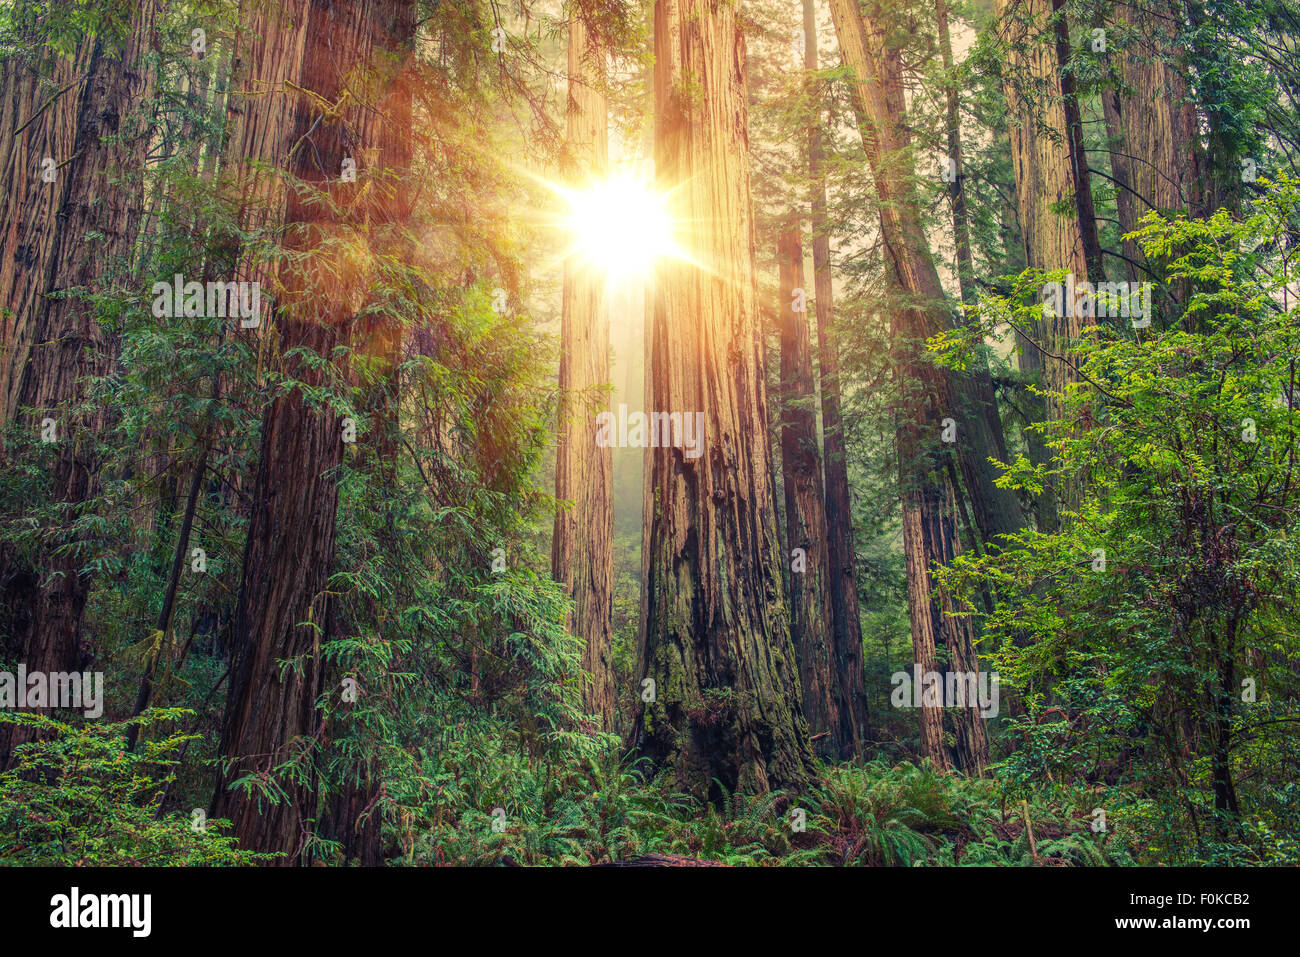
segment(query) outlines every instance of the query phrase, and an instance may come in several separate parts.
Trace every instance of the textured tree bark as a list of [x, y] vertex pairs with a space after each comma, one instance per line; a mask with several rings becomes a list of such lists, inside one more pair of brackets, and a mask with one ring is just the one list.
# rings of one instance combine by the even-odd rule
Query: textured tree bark
[[[918, 198], [905, 165], [897, 160], [909, 143], [902, 121], [902, 86], [898, 63], [880, 44], [878, 8], [861, 8], [852, 0], [831, 0], [831, 11], [844, 60], [854, 73], [850, 86], [853, 105], [879, 199], [881, 228], [894, 283], [915, 303], [892, 314], [890, 335], [899, 382], [897, 441], [912, 637], [916, 662], [927, 672], [926, 661], [936, 661], [936, 641], [947, 643], [950, 663], [961, 660], [969, 671], [976, 669], [969, 618], [951, 619], [951, 600], [937, 588], [930, 573], [934, 565], [947, 565], [960, 550], [954, 524], [955, 496], [934, 446], [942, 432], [942, 419], [961, 406], [963, 385], [924, 359], [922, 343], [946, 324], [946, 305], [942, 287], [926, 241]], [[958, 754], [976, 761], [963, 769], [979, 774], [983, 725], [977, 710], [968, 706], [957, 716]], [[935, 709], [921, 708], [923, 751], [943, 767], [949, 763], [942, 741], [942, 714]], [[987, 474], [973, 463], [962, 472], [978, 483]], [[972, 456], [976, 443], [959, 445], [959, 455]], [[872, 24], [863, 19], [870, 12]]]
[[[949, 565], [962, 550], [956, 526], [957, 504], [955, 490], [944, 473], [943, 454], [933, 446], [938, 426], [934, 397], [942, 394], [943, 379], [925, 366], [906, 311], [899, 311], [891, 324], [896, 366], [907, 375], [900, 385], [897, 439], [902, 496], [904, 549], [915, 661], [924, 673], [956, 671], [973, 676], [980, 672], [970, 616], [955, 617], [956, 605], [934, 579], [931, 570]], [[970, 774], [983, 774], [989, 755], [983, 720], [974, 702], [966, 702], [964, 707], [952, 707], [956, 766]], [[920, 707], [923, 752], [944, 767], [949, 762], [942, 740], [943, 710], [935, 707]], [[938, 646], [947, 650], [947, 666], [936, 666]]]
[[[95, 37], [86, 37], [70, 55], [59, 56], [41, 50], [34, 39], [31, 55], [11, 57], [0, 63], [0, 226], [0, 317], [3, 324], [3, 353], [0, 362], [0, 428], [15, 420], [23, 375], [34, 343], [38, 318], [45, 308], [59, 235], [59, 215], [68, 199], [72, 175], [67, 163], [75, 156], [90, 68], [107, 63], [96, 55], [100, 45]], [[42, 180], [46, 158], [56, 163], [54, 183]]]
[[[1095, 266], [1089, 262], [1087, 244], [1075, 208], [1075, 183], [1066, 110], [1063, 101], [1055, 29], [1053, 24], [1051, 0], [998, 0], [996, 13], [1008, 68], [1003, 83], [1008, 115], [1017, 119], [1009, 125], [1020, 218], [1029, 266], [1041, 269], [1069, 268], [1081, 279], [1092, 276]], [[1062, 323], [1075, 322], [1052, 331], [1051, 343], [1078, 336], [1077, 321], [1063, 316]], [[1066, 370], [1058, 369], [1048, 375], [1051, 382], [1064, 381]]]
[[1053, 30], [1062, 110], [1064, 117], [1073, 202], [1088, 278], [1094, 282], [1104, 279], [1104, 271], [1091, 189], [1089, 165], [1083, 142], [1082, 120], [1074, 74], [1068, 17], [1064, 0], [1052, 0]]
[[[1003, 83], [1008, 115], [1018, 118], [1009, 127], [1019, 215], [1028, 267], [1045, 270], [1066, 269], [1078, 279], [1101, 280], [1103, 269], [1092, 206], [1089, 171], [1082, 145], [1081, 121], [1071, 72], [1065, 68], [1069, 58], [1068, 22], [1057, 0], [997, 0], [995, 9], [1008, 66]], [[1050, 394], [1045, 397], [1026, 396], [1028, 408], [1035, 413], [1040, 405], [1044, 421], [1059, 421], [1063, 415], [1058, 395], [1077, 380], [1077, 354], [1070, 344], [1080, 337], [1084, 321], [1070, 310], [1063, 317], [1043, 317], [1028, 332], [1049, 356], [1017, 331], [1021, 370], [1029, 380], [1039, 377]], [[1059, 525], [1058, 501], [1073, 502], [1080, 491], [1073, 482], [1046, 489], [1035, 504], [1039, 529], [1052, 530]], [[1052, 457], [1044, 439], [1032, 426], [1025, 431], [1031, 462], [1048, 465]]]
[[[1, 191], [4, 250], [0, 273], [4, 321], [4, 362], [0, 364], [0, 421], [20, 422], [37, 436], [44, 418], [54, 420], [56, 438], [49, 457], [52, 500], [65, 506], [65, 522], [70, 525], [81, 505], [97, 494], [100, 480], [97, 444], [108, 423], [102, 404], [87, 401], [90, 384], [112, 372], [118, 343], [99, 326], [94, 298], [113, 289], [129, 266], [142, 212], [143, 176], [148, 135], [143, 111], [152, 97], [154, 76], [144, 59], [153, 40], [157, 4], [148, 0], [134, 11], [120, 46], [102, 37], [86, 37], [73, 57], [56, 59], [52, 84], [41, 84], [31, 63], [18, 59], [5, 68], [5, 124], [0, 163], [12, 178]], [[81, 671], [93, 653], [79, 633], [89, 586], [76, 549], [46, 555], [33, 567], [24, 567], [6, 546], [0, 574], [22, 658], [30, 672]], [[31, 734], [25, 729], [0, 730], [0, 763]], [[55, 162], [55, 183], [43, 183], [41, 162], [47, 155]]]
[[[556, 514], [552, 544], [553, 577], [566, 585], [573, 599], [572, 631], [584, 640], [583, 668], [591, 680], [584, 687], [584, 707], [607, 731], [614, 727], [614, 704], [612, 624], [613, 574], [612, 447], [596, 445], [595, 416], [608, 408], [609, 358], [609, 319], [604, 276], [591, 265], [572, 255], [565, 263], [561, 329], [559, 432], [556, 471], [556, 498], [574, 503]], [[607, 169], [607, 105], [599, 87], [603, 79], [603, 54], [591, 45], [583, 18], [576, 10], [571, 16], [568, 49], [569, 93], [567, 136], [576, 189], [602, 179]]]
[[[942, 551], [942, 542], [951, 539], [951, 522], [945, 527], [939, 512], [943, 498], [951, 495], [931, 471], [918, 474], [915, 468], [909, 468], [902, 457], [905, 448], [900, 444], [900, 480], [902, 492], [902, 521], [909, 611], [914, 660], [922, 675], [937, 674], [939, 670], [937, 653], [942, 633], [940, 614], [934, 599], [929, 560], [931, 554]], [[943, 769], [951, 768], [951, 762], [943, 737], [943, 710], [929, 705], [918, 710], [922, 753]], [[899, 428], [900, 440], [906, 432], [909, 452], [914, 452], [921, 438], [914, 428]]]
[[[292, 267], [281, 271], [274, 319], [283, 372], [311, 388], [329, 387], [330, 367], [315, 366], [289, 350], [305, 349], [327, 359], [356, 333], [356, 315], [366, 302], [376, 268], [370, 239], [377, 203], [367, 193], [384, 191], [385, 149], [411, 132], [381, 107], [386, 86], [403, 63], [413, 28], [411, 0], [367, 0], [341, 7], [325, 0], [298, 0], [273, 10], [258, 6], [252, 13], [237, 89], [260, 91], [238, 105], [229, 155], [251, 160], [265, 157], [297, 179], [301, 189], [281, 192], [271, 180], [246, 179], [247, 194], [269, 201], [253, 217], [270, 217], [283, 208], [286, 247], [295, 254]], [[334, 472], [343, 459], [342, 423], [333, 412], [310, 401], [298, 389], [278, 395], [266, 409], [234, 627], [231, 682], [220, 752], [226, 764], [217, 783], [212, 815], [232, 820], [232, 832], [245, 847], [286, 853], [283, 864], [297, 861], [314, 814], [312, 753], [321, 731], [316, 702], [323, 688], [319, 647], [329, 639], [333, 614], [326, 586], [333, 564], [338, 489]], [[230, 786], [247, 774], [280, 790], [275, 801]], [[341, 178], [345, 157], [356, 163], [355, 182]]]
[[[1007, 67], [1003, 85], [1008, 117], [1015, 117], [1009, 126], [1019, 214], [1029, 267], [1044, 270], [1067, 269], [1080, 280], [1099, 280], [1101, 268], [1086, 162], [1082, 159], [1077, 101], [1073, 94], [1072, 78], [1063, 83], [1059, 27], [1064, 28], [1064, 14], [1053, 21], [1054, 0], [997, 0], [996, 11]], [[1070, 357], [1069, 343], [1079, 337], [1083, 323], [1078, 317], [1067, 315], [1040, 322], [1039, 341], [1052, 355]], [[1078, 378], [1068, 362], [1036, 355], [1025, 361], [1022, 350], [1022, 371], [1029, 373], [1041, 364], [1047, 389], [1058, 394]], [[1052, 421], [1060, 418], [1059, 401], [1050, 398], [1045, 406]]]
[[817, 752], [833, 760], [852, 752], [857, 735], [835, 676], [833, 617], [827, 585], [829, 564], [825, 507], [816, 419], [816, 389], [812, 370], [803, 271], [803, 254], [797, 217], [790, 216], [778, 239], [777, 257], [780, 275], [780, 300], [775, 311], [780, 344], [780, 410], [781, 462], [787, 535], [785, 552], [791, 568], [789, 597], [791, 635], [798, 658], [803, 706], [810, 734], [818, 740]]
[[[1103, 110], [1111, 146], [1112, 173], [1117, 183], [1117, 202], [1120, 224], [1125, 233], [1134, 230], [1139, 219], [1149, 211], [1191, 210], [1199, 215], [1198, 154], [1200, 150], [1195, 106], [1191, 103], [1186, 73], [1178, 69], [1179, 56], [1175, 46], [1178, 25], [1182, 20], [1181, 4], [1175, 3], [1172, 17], [1168, 3], [1155, 10], [1136, 3], [1117, 5], [1114, 16], [1124, 28], [1125, 38], [1121, 44], [1110, 30], [1111, 60], [1118, 61], [1114, 69], [1125, 90], [1110, 85], [1102, 93]], [[1146, 261], [1136, 241], [1124, 241], [1122, 249], [1130, 282], [1147, 279], [1135, 265]]]
[[364, 867], [382, 866], [384, 861], [384, 848], [382, 840], [382, 816], [375, 806], [379, 796], [372, 770], [367, 769], [363, 778], [354, 784], [346, 786], [332, 795], [322, 816], [322, 830], [332, 839], [338, 841], [343, 860]]
[[[833, 615], [833, 668], [844, 707], [842, 718], [855, 732], [854, 750], [859, 752], [869, 736], [869, 719], [865, 683], [851, 495], [847, 473], [847, 459], [841, 405], [838, 344], [834, 329], [834, 301], [830, 251], [830, 234], [824, 166], [825, 148], [821, 122], [815, 122], [809, 130], [808, 157], [810, 176], [810, 202], [813, 237], [813, 259], [823, 437], [828, 563], [828, 585]], [[817, 35], [814, 0], [802, 0], [805, 70], [817, 70]]]
[[651, 370], [654, 410], [703, 417], [702, 456], [687, 457], [685, 448], [660, 445], [650, 449], [653, 499], [647, 579], [646, 630], [640, 656], [641, 674], [655, 681], [654, 701], [644, 702], [633, 731], [642, 752], [675, 772], [678, 785], [699, 795], [716, 794], [715, 777], [725, 789], [753, 792], [806, 786], [813, 766], [799, 699], [797, 664], [784, 614], [779, 547], [770, 486], [766, 385], [759, 348], [748, 152], [745, 48], [733, 5], [715, 0], [658, 0], [655, 9], [655, 152], [658, 189], [672, 192], [669, 210], [694, 261], [664, 261], [656, 273]]
[[[646, 695], [644, 661], [650, 617], [650, 589], [651, 541], [655, 511], [655, 492], [653, 484], [654, 465], [653, 456], [646, 451], [642, 457], [640, 581], [639, 612], [637, 637], [638, 671], [638, 695], [644, 702]], [[643, 409], [650, 410], [654, 409], [654, 385], [650, 369], [650, 357], [654, 354], [653, 283], [646, 285], [643, 295], [643, 340], [645, 361], [642, 382]], [[639, 723], [634, 717], [626, 743], [629, 749], [638, 747]]]

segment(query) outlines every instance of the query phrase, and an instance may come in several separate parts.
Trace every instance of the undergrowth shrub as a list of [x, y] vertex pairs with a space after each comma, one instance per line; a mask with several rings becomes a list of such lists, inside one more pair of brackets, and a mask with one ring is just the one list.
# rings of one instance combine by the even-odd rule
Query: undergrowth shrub
[[[227, 821], [205, 820], [199, 828], [193, 818], [176, 813], [160, 813], [164, 795], [173, 778], [178, 752], [194, 735], [164, 730], [138, 753], [127, 752], [124, 739], [129, 722], [68, 724], [44, 715], [0, 713], [0, 721], [39, 727], [42, 738], [16, 748], [13, 765], [0, 775], [0, 863], [16, 866], [110, 866], [231, 865], [255, 863], [269, 856], [240, 850], [226, 832]], [[136, 719], [143, 725], [167, 725], [190, 713], [181, 709], [153, 709]]]

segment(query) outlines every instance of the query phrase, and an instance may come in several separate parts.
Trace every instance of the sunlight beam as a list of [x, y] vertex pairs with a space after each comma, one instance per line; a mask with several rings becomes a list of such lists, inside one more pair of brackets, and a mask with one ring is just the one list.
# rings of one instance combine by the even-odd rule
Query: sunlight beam
[[607, 179], [581, 191], [560, 188], [569, 209], [564, 221], [572, 236], [573, 245], [568, 254], [601, 271], [612, 281], [623, 277], [648, 275], [656, 260], [668, 256], [684, 258], [673, 238], [673, 228], [664, 197], [651, 192], [629, 175]]

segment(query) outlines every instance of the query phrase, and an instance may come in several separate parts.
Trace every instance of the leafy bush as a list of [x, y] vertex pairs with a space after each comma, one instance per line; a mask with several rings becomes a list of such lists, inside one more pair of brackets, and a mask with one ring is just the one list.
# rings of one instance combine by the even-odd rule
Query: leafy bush
[[[38, 727], [40, 739], [17, 747], [12, 768], [0, 774], [0, 863], [23, 866], [180, 866], [250, 864], [269, 857], [236, 849], [233, 838], [222, 833], [228, 822], [212, 819], [196, 830], [194, 818], [160, 810], [180, 749], [196, 736], [179, 732], [166, 733], [147, 743], [139, 755], [124, 749], [128, 722], [69, 725], [43, 715], [0, 713], [0, 721]], [[174, 722], [190, 713], [177, 708], [147, 711], [138, 721], [144, 726]]]

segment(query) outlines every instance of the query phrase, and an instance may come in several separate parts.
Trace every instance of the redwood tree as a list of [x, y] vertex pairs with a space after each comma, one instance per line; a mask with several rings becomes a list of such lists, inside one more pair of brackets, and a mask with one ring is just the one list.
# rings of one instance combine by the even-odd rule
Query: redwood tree
[[[852, 499], [849, 485], [841, 400], [839, 344], [836, 335], [825, 164], [825, 148], [822, 118], [826, 112], [818, 101], [817, 118], [809, 127], [808, 155], [817, 348], [823, 439], [828, 571], [827, 582], [833, 617], [833, 672], [839, 684], [840, 694], [858, 736], [856, 748], [864, 742], [869, 732], [853, 523]], [[803, 0], [804, 67], [810, 72], [818, 68], [816, 17], [813, 0]]]
[[829, 568], [825, 503], [816, 420], [816, 388], [812, 370], [803, 271], [803, 255], [797, 216], [788, 216], [777, 242], [781, 292], [775, 315], [780, 344], [780, 433], [782, 486], [784, 491], [791, 633], [798, 657], [803, 705], [811, 736], [820, 742], [818, 752], [834, 758], [851, 752], [858, 736], [851, 709], [841, 697], [834, 653], [834, 623], [827, 583]]
[[[1139, 219], [1152, 209], [1162, 212], [1191, 209], [1194, 215], [1205, 215], [1198, 179], [1201, 161], [1196, 109], [1190, 97], [1187, 69], [1176, 46], [1179, 25], [1185, 17], [1180, 3], [1162, 4], [1158, 10], [1141, 3], [1116, 4], [1113, 22], [1120, 28], [1107, 31], [1107, 48], [1117, 81], [1103, 90], [1102, 100], [1107, 132], [1111, 140], [1111, 168], [1117, 186], [1116, 203], [1121, 227], [1125, 233], [1135, 230]], [[1136, 242], [1122, 244], [1130, 281], [1150, 279], [1139, 268], [1144, 258]]]
[[[234, 833], [245, 847], [286, 852], [285, 863], [297, 861], [314, 810], [312, 751], [321, 728], [317, 700], [324, 680], [318, 648], [329, 639], [333, 616], [327, 585], [332, 569], [338, 492], [335, 473], [343, 458], [346, 424], [330, 405], [307, 393], [332, 388], [347, 375], [334, 351], [352, 340], [377, 271], [370, 220], [375, 204], [368, 194], [383, 187], [384, 150], [411, 131], [382, 107], [383, 92], [407, 54], [414, 31], [413, 0], [367, 0], [342, 6], [321, 0], [295, 0], [274, 9], [254, 4], [240, 54], [242, 101], [234, 104], [230, 153], [249, 164], [241, 171], [259, 185], [249, 191], [269, 204], [253, 217], [283, 215], [288, 262], [276, 278], [278, 294], [273, 320], [282, 371], [290, 383], [272, 399], [263, 416], [259, 465], [254, 487], [233, 636], [232, 667], [220, 752], [225, 763], [214, 797], [213, 815], [232, 819]], [[255, 176], [251, 162], [260, 160], [287, 171], [295, 188], [281, 190]], [[356, 177], [344, 177], [344, 159], [354, 160]]]
[[[149, 137], [148, 109], [156, 79], [147, 55], [154, 44], [156, 2], [145, 0], [132, 13], [123, 36], [91, 35], [81, 40], [72, 56], [55, 56], [48, 80], [39, 56], [16, 57], [4, 66], [0, 169], [8, 175], [0, 191], [0, 218], [4, 230], [0, 253], [0, 313], [4, 318], [3, 360], [0, 364], [0, 427], [18, 421], [34, 441], [52, 420], [49, 498], [61, 507], [60, 547], [45, 545], [34, 563], [25, 563], [8, 543], [0, 546], [0, 581], [9, 622], [27, 669], [44, 673], [81, 670], [93, 654], [80, 631], [91, 580], [81, 571], [84, 552], [68, 529], [101, 486], [99, 446], [108, 423], [102, 402], [88, 401], [93, 383], [113, 372], [118, 343], [99, 323], [97, 297], [118, 288], [129, 266], [142, 215], [143, 177]], [[30, 733], [8, 725], [0, 731], [0, 761]]]
[[[947, 148], [953, 176], [949, 191], [961, 305], [968, 308], [977, 305], [968, 211], [965, 192], [963, 147], [960, 125], [960, 96], [956, 81], [948, 20], [949, 13], [946, 0], [936, 0], [935, 11], [940, 52], [945, 75], [945, 119]], [[966, 473], [965, 490], [975, 524], [986, 547], [998, 548], [998, 536], [1012, 534], [1025, 527], [1026, 519], [1014, 491], [997, 488], [987, 454], [981, 459], [969, 455], [958, 458]], [[976, 355], [968, 366], [970, 375], [962, 384], [966, 398], [963, 446], [994, 455], [1000, 462], [1009, 460], [993, 382], [984, 355]], [[958, 320], [966, 321], [963, 311]]]
[[[1021, 228], [1029, 267], [1044, 270], [1068, 269], [1078, 280], [1100, 280], [1102, 267], [1091, 198], [1089, 168], [1083, 149], [1078, 102], [1068, 64], [1068, 24], [1057, 0], [997, 0], [996, 9], [1005, 64], [1003, 86], [1007, 104], [1012, 155]], [[1032, 375], [1042, 370], [1047, 389], [1058, 393], [1078, 378], [1069, 344], [1080, 336], [1083, 321], [1069, 315], [1043, 319], [1032, 343], [1020, 337], [1022, 370]], [[1059, 403], [1047, 400], [1048, 417], [1059, 418]]]
[[[612, 447], [596, 445], [595, 416], [609, 405], [605, 388], [609, 381], [609, 319], [605, 296], [605, 275], [575, 254], [565, 261], [561, 330], [559, 383], [561, 392], [556, 472], [556, 498], [573, 504], [556, 514], [552, 546], [552, 574], [567, 586], [573, 599], [571, 629], [584, 640], [583, 669], [591, 677], [584, 689], [584, 707], [608, 729], [612, 728], [614, 713], [611, 612], [613, 596]], [[569, 99], [567, 114], [567, 139], [574, 189], [589, 185], [604, 175], [607, 165], [607, 105], [601, 89], [603, 53], [593, 45], [583, 17], [575, 10], [571, 15], [568, 46]]]
[[[936, 447], [945, 419], [970, 404], [965, 380], [937, 369], [924, 355], [924, 341], [947, 325], [945, 297], [925, 234], [919, 199], [904, 158], [911, 139], [902, 117], [904, 102], [900, 58], [885, 40], [882, 12], [877, 5], [862, 8], [853, 0], [832, 0], [831, 9], [843, 59], [852, 72], [850, 94], [879, 201], [879, 213], [890, 281], [908, 300], [891, 314], [890, 338], [899, 390], [895, 414], [911, 629], [915, 660], [926, 672], [934, 669], [939, 644], [947, 647], [950, 668], [977, 672], [973, 630], [968, 617], [953, 618], [951, 599], [938, 587], [931, 570], [949, 564], [961, 548], [954, 520], [956, 492]], [[981, 773], [988, 756], [983, 721], [975, 706], [953, 709], [959, 761], [964, 770]], [[948, 763], [942, 732], [943, 712], [937, 707], [920, 708], [924, 752], [942, 766]], [[975, 461], [987, 459], [990, 451], [977, 445], [978, 432], [972, 431], [958, 447], [967, 483], [991, 482], [989, 474]], [[968, 421], [987, 421], [982, 415], [972, 415]]]
[[690, 258], [665, 262], [656, 272], [650, 376], [654, 410], [688, 416], [703, 413], [702, 456], [688, 457], [686, 448], [663, 445], [650, 449], [651, 510], [640, 674], [654, 682], [645, 688], [634, 734], [642, 752], [675, 771], [678, 785], [701, 795], [714, 791], [714, 778], [729, 790], [762, 791], [776, 787], [801, 788], [810, 778], [812, 759], [799, 698], [797, 664], [784, 615], [779, 545], [770, 485], [766, 385], [759, 348], [747, 131], [747, 82], [745, 48], [734, 5], [716, 0], [658, 0], [654, 20], [655, 158], [658, 189], [671, 195], [669, 208]]

